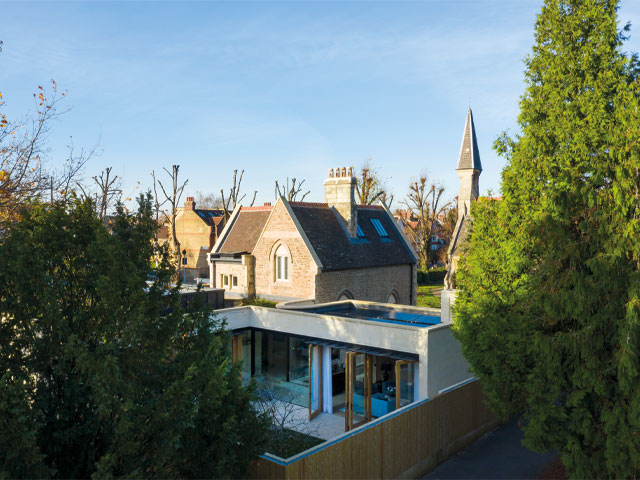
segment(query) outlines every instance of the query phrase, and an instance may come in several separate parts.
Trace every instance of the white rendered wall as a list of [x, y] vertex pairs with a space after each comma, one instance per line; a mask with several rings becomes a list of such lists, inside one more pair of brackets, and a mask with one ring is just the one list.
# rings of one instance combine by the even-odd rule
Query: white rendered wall
[[[442, 324], [429, 329], [428, 338], [428, 347], [427, 354], [429, 367], [427, 385], [427, 396], [431, 398], [437, 396], [440, 391], [446, 388], [466, 380], [473, 376], [469, 371], [469, 365], [462, 354], [459, 342], [454, 338], [450, 328], [450, 324]], [[424, 395], [421, 389], [421, 398]]]

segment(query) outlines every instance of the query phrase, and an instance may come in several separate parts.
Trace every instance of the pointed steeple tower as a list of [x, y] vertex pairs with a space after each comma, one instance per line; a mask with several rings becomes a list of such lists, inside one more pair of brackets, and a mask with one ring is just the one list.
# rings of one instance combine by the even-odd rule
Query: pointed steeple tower
[[470, 203], [478, 198], [479, 194], [479, 176], [482, 170], [474, 123], [471, 108], [469, 108], [467, 115], [461, 146], [457, 168], [457, 172], [461, 182], [458, 198], [458, 220], [470, 210]]
[[469, 107], [467, 115], [458, 162], [456, 170], [460, 179], [460, 188], [458, 196], [458, 204], [457, 221], [447, 253], [447, 274], [445, 278], [445, 290], [451, 290], [455, 288], [455, 274], [460, 253], [460, 246], [466, 237], [471, 207], [471, 203], [479, 197], [479, 177], [482, 169], [472, 112]]
[[467, 115], [462, 141], [457, 170], [474, 169], [482, 171], [482, 169], [478, 147], [473, 116], [471, 108], [469, 108]]

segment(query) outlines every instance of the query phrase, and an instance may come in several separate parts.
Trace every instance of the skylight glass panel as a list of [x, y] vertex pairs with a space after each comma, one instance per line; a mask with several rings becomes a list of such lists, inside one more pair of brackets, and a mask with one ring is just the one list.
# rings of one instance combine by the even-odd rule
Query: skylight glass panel
[[388, 233], [387, 232], [382, 224], [379, 219], [374, 218], [370, 220], [372, 221], [371, 222], [379, 236], [384, 237], [389, 237]]
[[365, 235], [361, 228], [359, 224], [357, 224], [357, 236], [364, 239]]

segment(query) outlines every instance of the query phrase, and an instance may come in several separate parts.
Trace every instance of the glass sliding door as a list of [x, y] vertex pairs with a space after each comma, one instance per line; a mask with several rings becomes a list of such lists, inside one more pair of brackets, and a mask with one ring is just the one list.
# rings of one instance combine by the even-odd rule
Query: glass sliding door
[[371, 420], [371, 381], [372, 365], [371, 356], [366, 354], [355, 352], [347, 352], [346, 357], [346, 396], [345, 419], [345, 431], [349, 430]]
[[400, 408], [413, 402], [414, 400], [414, 371], [416, 366], [414, 361], [407, 361], [397, 360], [395, 369], [396, 383], [396, 409]]
[[322, 391], [323, 387], [322, 374], [322, 347], [314, 345], [309, 345], [308, 349], [309, 393], [309, 419], [313, 419], [317, 415], [322, 412], [323, 406], [323, 396]]

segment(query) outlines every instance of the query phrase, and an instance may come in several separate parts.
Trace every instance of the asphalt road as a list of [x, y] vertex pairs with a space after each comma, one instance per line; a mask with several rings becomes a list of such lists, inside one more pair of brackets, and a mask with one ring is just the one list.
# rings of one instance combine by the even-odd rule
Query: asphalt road
[[468, 447], [440, 465], [422, 478], [427, 479], [538, 479], [544, 468], [551, 464], [558, 456], [554, 451], [541, 454], [530, 451], [521, 445], [523, 434], [517, 424], [515, 419], [487, 434]]

